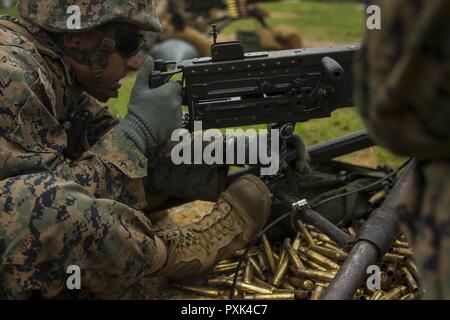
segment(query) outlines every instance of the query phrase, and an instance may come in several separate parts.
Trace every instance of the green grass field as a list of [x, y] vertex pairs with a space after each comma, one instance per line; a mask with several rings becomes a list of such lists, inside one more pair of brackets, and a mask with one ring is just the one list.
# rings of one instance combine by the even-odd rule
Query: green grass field
[[[364, 13], [361, 3], [350, 1], [302, 0], [288, 0], [280, 3], [266, 3], [262, 5], [272, 14], [268, 21], [271, 26], [285, 24], [297, 28], [302, 37], [306, 47], [310, 47], [358, 42], [362, 40], [364, 29]], [[327, 119], [313, 120], [306, 123], [297, 123], [296, 130], [305, 140], [307, 144], [313, 144], [341, 136], [364, 128], [356, 109], [345, 109], [334, 112], [331, 118]], [[388, 164], [394, 166], [399, 165], [404, 159], [395, 156], [380, 148], [376, 147], [345, 157], [347, 161], [373, 166], [377, 164]], [[126, 114], [126, 107], [134, 81], [134, 76], [130, 75], [123, 83], [119, 98], [111, 100], [107, 103], [112, 112], [122, 115]], [[249, 19], [233, 23], [224, 30], [225, 35], [229, 38], [238, 30], [250, 30], [258, 26], [255, 21]], [[15, 13], [12, 9], [7, 13]]]

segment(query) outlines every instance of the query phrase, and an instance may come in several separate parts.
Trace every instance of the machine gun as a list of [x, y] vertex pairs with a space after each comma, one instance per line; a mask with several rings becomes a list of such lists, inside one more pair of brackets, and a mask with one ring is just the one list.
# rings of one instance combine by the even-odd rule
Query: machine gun
[[[286, 163], [292, 160], [286, 147], [287, 140], [294, 132], [295, 123], [313, 119], [329, 117], [334, 110], [353, 106], [353, 82], [352, 67], [355, 55], [359, 49], [359, 45], [332, 46], [319, 48], [250, 53], [245, 53], [240, 43], [236, 41], [217, 43], [217, 27], [213, 26], [212, 34], [214, 42], [211, 48], [211, 57], [183, 61], [177, 64], [161, 61], [155, 61], [155, 69], [149, 80], [149, 86], [153, 88], [161, 86], [178, 73], [182, 73], [182, 83], [184, 87], [183, 99], [189, 110], [184, 119], [184, 127], [192, 132], [196, 121], [201, 121], [203, 129], [233, 127], [261, 124], [267, 124], [272, 128], [280, 128], [283, 169], [276, 177], [270, 177], [267, 182], [277, 197], [289, 206], [294, 202], [298, 202], [294, 195], [298, 194], [294, 175]], [[333, 233], [330, 237], [341, 243], [350, 241], [336, 226], [322, 217], [317, 212], [307, 222], [314, 220], [322, 226], [318, 229]], [[365, 133], [363, 139], [350, 138], [350, 149], [355, 151], [373, 144]], [[291, 190], [294, 194], [287, 195], [285, 190]], [[341, 141], [340, 146], [349, 146]]]
[[[183, 99], [189, 110], [185, 120], [185, 127], [192, 132], [195, 121], [202, 121], [203, 129], [233, 127], [260, 124], [265, 124], [281, 128], [282, 132], [281, 136], [285, 144], [288, 137], [293, 134], [295, 123], [320, 118], [329, 117], [334, 110], [353, 106], [353, 83], [352, 66], [356, 54], [359, 49], [359, 45], [330, 46], [322, 48], [250, 53], [245, 54], [240, 43], [235, 41], [220, 43], [216, 42], [217, 35], [216, 28], [212, 28], [214, 40], [211, 57], [194, 59], [175, 64], [159, 61], [155, 61], [155, 70], [149, 80], [150, 87], [157, 87], [169, 81], [175, 74], [183, 73], [181, 81], [184, 87]], [[302, 177], [295, 173], [290, 164], [295, 158], [295, 154], [285, 148], [281, 157], [286, 164], [281, 172], [273, 176], [262, 177], [274, 195], [279, 217], [289, 211], [294, 212], [298, 219], [314, 226], [344, 248], [354, 245], [355, 238], [344, 232], [333, 223], [322, 216], [304, 198], [299, 186]], [[330, 164], [333, 158], [375, 145], [365, 132], [361, 132], [326, 143], [308, 148], [314, 164]], [[391, 244], [397, 229], [398, 222], [392, 214], [389, 221], [392, 226], [392, 232], [378, 235], [385, 247]], [[380, 176], [388, 189], [394, 185], [394, 175], [393, 172]], [[255, 173], [255, 167], [248, 169], [229, 176], [229, 183], [245, 173]], [[397, 191], [389, 200], [393, 203], [398, 202], [399, 194]], [[372, 228], [377, 229], [381, 218], [372, 223]], [[364, 191], [376, 190], [375, 184], [367, 187]], [[351, 182], [351, 176], [344, 178], [345, 183]], [[363, 275], [358, 275], [355, 284], [359, 281]], [[352, 293], [353, 285], [348, 291]]]
[[214, 38], [211, 57], [188, 60], [177, 64], [170, 71], [171, 62], [155, 61], [155, 70], [151, 75], [149, 83], [151, 88], [158, 87], [170, 80], [175, 74], [182, 73], [182, 82], [184, 86], [184, 103], [189, 107], [189, 112], [185, 119], [185, 127], [192, 131], [194, 127], [194, 121], [201, 121], [204, 129], [275, 123], [283, 124], [307, 121], [311, 119], [328, 117], [335, 109], [353, 106], [353, 84], [352, 65], [359, 45], [334, 46], [319, 48], [250, 53], [245, 53], [239, 41], [216, 43], [218, 29], [214, 28], [212, 34]]

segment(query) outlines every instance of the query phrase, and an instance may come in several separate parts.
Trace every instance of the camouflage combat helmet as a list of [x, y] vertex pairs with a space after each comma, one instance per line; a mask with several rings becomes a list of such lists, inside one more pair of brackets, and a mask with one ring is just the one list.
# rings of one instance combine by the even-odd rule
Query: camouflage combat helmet
[[[153, 0], [71, 0], [67, 1], [51, 0], [20, 0], [18, 4], [19, 13], [24, 20], [50, 32], [63, 32], [84, 31], [105, 25], [111, 22], [121, 22], [133, 24], [143, 30], [161, 32], [161, 26], [155, 10]], [[81, 25], [75, 29], [67, 24], [68, 20], [78, 8], [80, 13]], [[78, 7], [70, 7], [74, 5]]]

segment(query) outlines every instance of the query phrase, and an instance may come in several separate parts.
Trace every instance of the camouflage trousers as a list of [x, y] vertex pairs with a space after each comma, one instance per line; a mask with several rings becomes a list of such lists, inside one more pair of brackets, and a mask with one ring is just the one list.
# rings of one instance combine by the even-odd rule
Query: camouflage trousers
[[415, 182], [406, 197], [406, 205], [399, 208], [401, 218], [403, 222], [403, 230], [409, 237], [413, 243], [415, 257], [421, 270], [425, 292], [425, 299], [450, 299], [450, 161], [433, 161], [422, 163], [417, 170]]
[[118, 298], [131, 286], [151, 272], [151, 266], [156, 254], [155, 239], [152, 232], [150, 220], [140, 212], [114, 200], [94, 198], [78, 184], [64, 179], [56, 173], [47, 172], [13, 177], [0, 182], [0, 252], [1, 256], [0, 281], [0, 298], [19, 299], [29, 298], [33, 292], [39, 292], [42, 297], [56, 297], [62, 293], [67, 292], [66, 283], [68, 277], [67, 268], [71, 265], [79, 266], [81, 273], [81, 292], [93, 293], [96, 298]]

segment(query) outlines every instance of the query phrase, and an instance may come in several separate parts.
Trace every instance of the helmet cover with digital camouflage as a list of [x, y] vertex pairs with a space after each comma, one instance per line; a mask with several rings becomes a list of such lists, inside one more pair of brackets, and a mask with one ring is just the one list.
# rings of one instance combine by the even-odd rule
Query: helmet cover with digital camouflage
[[[20, 15], [25, 21], [52, 34], [78, 33], [87, 32], [95, 29], [103, 32], [103, 39], [96, 47], [88, 49], [69, 48], [61, 46], [65, 53], [79, 63], [91, 67], [95, 81], [101, 83], [103, 70], [107, 67], [109, 56], [115, 49], [126, 58], [134, 56], [142, 47], [144, 39], [140, 33], [123, 32], [116, 26], [125, 24], [134, 27], [140, 31], [146, 31], [161, 32], [161, 26], [155, 10], [153, 0], [136, 0], [132, 1], [118, 0], [74, 0], [61, 2], [56, 0], [19, 0], [18, 7]], [[103, 102], [112, 97], [117, 97], [117, 91], [99, 89], [90, 94]]]

